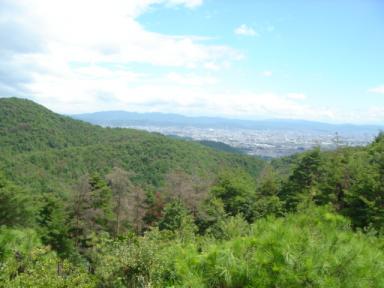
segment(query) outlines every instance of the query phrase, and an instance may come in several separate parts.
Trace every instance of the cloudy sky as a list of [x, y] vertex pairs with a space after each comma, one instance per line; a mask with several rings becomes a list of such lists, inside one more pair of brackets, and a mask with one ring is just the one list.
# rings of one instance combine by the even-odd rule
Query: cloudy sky
[[384, 124], [384, 0], [323, 0], [319, 1], [291, 0], [118, 0], [0, 0], [0, 97], [18, 96], [31, 99], [57, 112], [69, 114], [104, 110], [155, 111], [196, 115], [222, 116], [249, 119], [272, 118], [295, 118], [333, 122], [374, 123]]

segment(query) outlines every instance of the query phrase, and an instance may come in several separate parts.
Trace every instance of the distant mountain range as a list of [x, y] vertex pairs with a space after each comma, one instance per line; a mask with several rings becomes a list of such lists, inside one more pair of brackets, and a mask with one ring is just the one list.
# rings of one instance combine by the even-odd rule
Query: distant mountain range
[[258, 120], [246, 120], [232, 119], [213, 117], [189, 117], [177, 114], [155, 113], [142, 113], [122, 111], [105, 111], [86, 114], [70, 115], [74, 118], [102, 126], [121, 127], [135, 126], [180, 127], [212, 128], [213, 129], [240, 129], [263, 130], [280, 130], [285, 131], [289, 130], [298, 132], [315, 133], [334, 133], [338, 132], [344, 134], [376, 134], [382, 130], [384, 130], [384, 126], [370, 125], [334, 124], [324, 123], [320, 122], [301, 120], [278, 119]]

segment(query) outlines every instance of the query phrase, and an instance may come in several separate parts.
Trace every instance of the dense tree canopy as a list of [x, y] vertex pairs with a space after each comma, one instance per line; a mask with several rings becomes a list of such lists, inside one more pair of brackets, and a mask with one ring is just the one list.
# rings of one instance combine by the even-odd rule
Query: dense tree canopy
[[250, 156], [220, 152], [199, 144], [135, 130], [97, 127], [56, 114], [27, 100], [13, 99], [0, 99], [0, 287], [283, 287], [384, 287], [383, 229], [384, 225], [384, 137], [381, 133], [370, 146], [358, 148], [339, 147], [336, 151], [323, 152], [318, 148], [290, 157], [267, 162]]

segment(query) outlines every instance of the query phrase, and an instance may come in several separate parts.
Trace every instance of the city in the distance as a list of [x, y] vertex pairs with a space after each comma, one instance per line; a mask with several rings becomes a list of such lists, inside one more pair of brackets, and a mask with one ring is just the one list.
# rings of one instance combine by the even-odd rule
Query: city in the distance
[[72, 117], [105, 127], [118, 127], [139, 129], [197, 141], [206, 144], [215, 146], [215, 142], [222, 143], [230, 146], [223, 149], [269, 158], [286, 156], [305, 151], [318, 146], [325, 150], [331, 150], [343, 146], [364, 146], [371, 142], [384, 127], [384, 126], [374, 125], [334, 124], [302, 120], [275, 119], [265, 120], [245, 120], [211, 117], [189, 117], [176, 114], [158, 113], [140, 113], [121, 111], [106, 111], [93, 113], [72, 115]]

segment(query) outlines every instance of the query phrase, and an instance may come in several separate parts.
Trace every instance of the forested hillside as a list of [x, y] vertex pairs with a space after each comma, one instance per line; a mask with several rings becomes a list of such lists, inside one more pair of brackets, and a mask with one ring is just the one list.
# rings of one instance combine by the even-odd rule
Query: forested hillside
[[[193, 176], [212, 179], [218, 171], [236, 167], [256, 176], [261, 170], [264, 164], [260, 159], [214, 151], [196, 143], [173, 139], [154, 133], [149, 133], [131, 129], [103, 128], [53, 113], [47, 109], [28, 100], [12, 98], [2, 98], [0, 102], [0, 167], [6, 175], [19, 184], [26, 185], [29, 189], [41, 191], [62, 190], [69, 191], [79, 178], [84, 174], [97, 172], [105, 175], [110, 172], [113, 167], [120, 167], [135, 173], [134, 180], [141, 185], [148, 185], [158, 188], [163, 185], [165, 174], [177, 171], [181, 171]], [[44, 181], [40, 180], [44, 175]]]
[[336, 151], [324, 152], [316, 149], [291, 157], [268, 162], [244, 155], [221, 152], [199, 144], [135, 130], [102, 128], [56, 114], [28, 100], [9, 98], [0, 100], [0, 287], [363, 287], [384, 287], [384, 135], [380, 134], [372, 144], [363, 148], [339, 147]]

